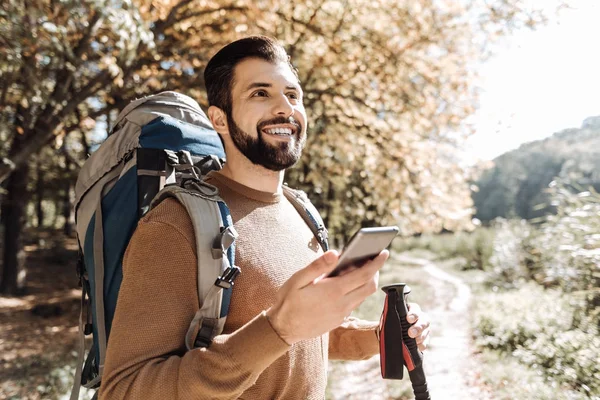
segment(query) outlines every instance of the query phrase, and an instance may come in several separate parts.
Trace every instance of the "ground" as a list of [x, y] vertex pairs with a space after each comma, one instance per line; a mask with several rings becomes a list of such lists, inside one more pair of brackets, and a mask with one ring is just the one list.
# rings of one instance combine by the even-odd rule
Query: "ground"
[[[43, 399], [68, 399], [76, 362], [77, 328], [79, 315], [80, 291], [75, 271], [77, 247], [75, 240], [54, 234], [42, 234], [26, 246], [28, 271], [26, 295], [18, 298], [0, 297], [0, 398], [32, 400]], [[462, 280], [444, 268], [418, 257], [392, 253], [392, 257], [381, 272], [380, 285], [403, 281], [408, 283], [413, 289], [408, 301], [416, 301], [428, 312], [432, 323], [432, 336], [430, 347], [425, 353], [424, 364], [432, 399], [492, 400], [489, 390], [480, 382], [477, 372], [477, 358], [473, 353], [469, 320], [470, 289]], [[407, 374], [403, 381], [385, 381], [381, 379], [378, 356], [363, 362], [331, 362], [327, 399], [413, 399]], [[381, 292], [368, 299], [355, 314], [362, 318], [379, 319], [385, 294]], [[81, 397], [89, 398], [89, 391]]]
[[0, 297], [0, 398], [15, 399], [46, 399], [55, 398], [68, 389], [70, 374], [75, 367], [75, 355], [80, 304], [80, 294], [75, 269], [77, 246], [75, 239], [63, 237], [54, 233], [42, 234], [24, 247], [27, 253], [27, 284], [24, 297], [14, 298]]

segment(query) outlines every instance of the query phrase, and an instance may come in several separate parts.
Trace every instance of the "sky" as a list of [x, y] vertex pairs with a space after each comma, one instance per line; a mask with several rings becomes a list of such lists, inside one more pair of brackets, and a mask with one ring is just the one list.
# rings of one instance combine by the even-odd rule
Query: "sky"
[[542, 139], [564, 129], [580, 127], [585, 118], [600, 115], [600, 17], [600, 0], [582, 0], [574, 3], [572, 10], [565, 10], [553, 21], [532, 31], [521, 31], [508, 38], [496, 54], [481, 67], [481, 90], [478, 109], [473, 118], [476, 133], [468, 139], [465, 151], [465, 162], [470, 164], [479, 160], [489, 160], [526, 142]]

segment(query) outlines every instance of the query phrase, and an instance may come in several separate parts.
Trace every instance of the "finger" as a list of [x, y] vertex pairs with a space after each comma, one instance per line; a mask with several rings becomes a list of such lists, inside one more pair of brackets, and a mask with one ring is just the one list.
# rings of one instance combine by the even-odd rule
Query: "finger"
[[360, 287], [371, 280], [383, 265], [389, 256], [389, 252], [387, 250], [383, 250], [378, 256], [364, 264], [364, 266], [355, 269], [345, 274], [341, 277], [336, 277], [340, 279], [336, 283], [348, 293]]
[[407, 315], [407, 321], [412, 324], [419, 320], [420, 315], [422, 311], [420, 307], [417, 303], [408, 303], [407, 305], [409, 311]]
[[429, 334], [421, 344], [418, 344], [418, 347], [420, 351], [424, 351], [428, 348], [430, 339]]
[[430, 327], [430, 321], [426, 313], [421, 313], [418, 317], [417, 323], [416, 321], [413, 325], [414, 326], [419, 328], [422, 330], [426, 329]]
[[427, 330], [429, 330], [429, 321], [422, 321], [417, 323], [416, 323], [412, 326], [410, 328], [408, 332], [410, 337], [415, 338], [416, 338], [420, 335], [421, 335]]
[[326, 252], [306, 267], [295, 273], [290, 280], [293, 281], [293, 285], [297, 287], [304, 287], [314, 282], [319, 278], [331, 272], [336, 266], [339, 256], [338, 252], [334, 250], [331, 250]]
[[355, 289], [345, 295], [344, 298], [354, 308], [358, 307], [367, 297], [373, 294], [377, 291], [378, 283], [378, 279], [379, 273], [377, 270], [372, 279]]
[[338, 275], [338, 276], [342, 276], [348, 273], [357, 269], [359, 267], [354, 266], [350, 266], [342, 270]]
[[423, 329], [422, 327], [418, 326], [413, 326], [408, 330], [408, 334], [410, 338], [416, 339], [421, 333]]
[[430, 334], [430, 330], [429, 329], [425, 329], [427, 330], [422, 331], [420, 335], [415, 339], [418, 345], [419, 344], [423, 344], [428, 338]]

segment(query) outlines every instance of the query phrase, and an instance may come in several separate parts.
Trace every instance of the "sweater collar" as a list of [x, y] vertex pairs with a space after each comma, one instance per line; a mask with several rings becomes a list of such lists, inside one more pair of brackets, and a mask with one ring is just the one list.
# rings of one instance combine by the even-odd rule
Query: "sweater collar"
[[211, 171], [207, 176], [208, 184], [212, 178], [217, 181], [222, 185], [226, 187], [240, 195], [248, 198], [254, 200], [265, 203], [276, 203], [281, 200], [282, 194], [280, 193], [265, 192], [254, 189], [242, 184], [224, 175], [219, 171]]

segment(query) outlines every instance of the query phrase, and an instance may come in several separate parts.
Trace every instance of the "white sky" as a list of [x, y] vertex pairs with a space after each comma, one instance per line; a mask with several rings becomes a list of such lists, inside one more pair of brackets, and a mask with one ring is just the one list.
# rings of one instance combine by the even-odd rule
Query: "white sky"
[[564, 10], [556, 20], [533, 31], [522, 31], [507, 40], [507, 45], [500, 49], [497, 55], [484, 64], [481, 70], [481, 87], [480, 106], [473, 118], [477, 132], [467, 140], [465, 162], [470, 163], [478, 159], [489, 160], [526, 142], [542, 139], [566, 128], [580, 127], [585, 118], [600, 114], [600, 0], [581, 0], [574, 4], [574, 10]]

